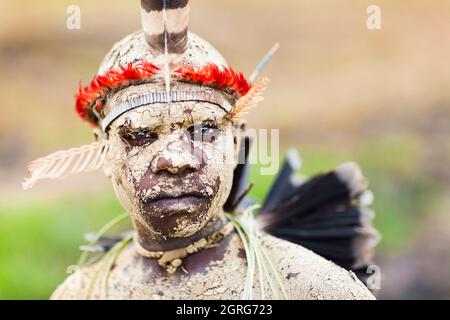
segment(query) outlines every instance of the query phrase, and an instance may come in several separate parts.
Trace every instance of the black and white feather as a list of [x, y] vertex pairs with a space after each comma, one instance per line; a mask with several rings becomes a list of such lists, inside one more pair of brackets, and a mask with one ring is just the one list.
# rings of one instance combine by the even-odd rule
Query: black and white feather
[[347, 269], [354, 271], [364, 283], [367, 277], [366, 269], [372, 262], [375, 247], [379, 240], [379, 234], [371, 225], [374, 215], [373, 211], [366, 207], [367, 202], [361, 199], [368, 199], [367, 183], [358, 165], [354, 163], [346, 163], [327, 173], [318, 175], [305, 182], [300, 181], [295, 174], [298, 160], [291, 156], [287, 160], [266, 199], [258, 218], [265, 231], [272, 235], [303, 246]]
[[189, 0], [141, 0], [141, 20], [146, 40], [149, 46], [149, 49], [154, 57], [153, 63], [163, 66], [167, 59], [171, 67], [173, 67], [182, 62], [184, 54], [188, 46], [188, 32], [189, 10]]

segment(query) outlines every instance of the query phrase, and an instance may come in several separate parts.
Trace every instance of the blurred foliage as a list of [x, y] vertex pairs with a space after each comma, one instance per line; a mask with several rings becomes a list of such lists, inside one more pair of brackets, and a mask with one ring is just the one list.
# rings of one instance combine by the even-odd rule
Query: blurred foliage
[[94, 231], [98, 229], [113, 217], [121, 213], [120, 208], [112, 198], [97, 194], [86, 194], [75, 197], [62, 198], [51, 201], [35, 201], [0, 208], [0, 298], [15, 299], [47, 299], [56, 287], [67, 276], [66, 269], [77, 261], [79, 254], [78, 247], [84, 243], [83, 234], [89, 231]]

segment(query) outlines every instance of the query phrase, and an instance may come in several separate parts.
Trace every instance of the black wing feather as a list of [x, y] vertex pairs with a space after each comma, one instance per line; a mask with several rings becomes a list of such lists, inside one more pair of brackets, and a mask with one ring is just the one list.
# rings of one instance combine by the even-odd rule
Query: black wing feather
[[289, 158], [285, 162], [279, 175], [272, 187], [258, 217], [263, 226], [265, 231], [272, 235], [303, 246], [347, 269], [353, 270], [362, 281], [367, 278], [362, 271], [366, 269], [372, 262], [375, 247], [379, 239], [379, 233], [370, 225], [375, 215], [372, 211], [360, 203], [359, 199], [367, 187], [367, 183], [361, 173], [359, 166], [353, 163], [346, 163], [327, 173], [320, 174], [299, 185], [295, 184], [295, 173], [296, 169]]

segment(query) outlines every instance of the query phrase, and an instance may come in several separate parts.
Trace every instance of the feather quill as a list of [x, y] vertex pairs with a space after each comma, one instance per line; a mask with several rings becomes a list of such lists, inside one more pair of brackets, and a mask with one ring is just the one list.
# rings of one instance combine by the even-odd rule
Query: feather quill
[[257, 79], [269, 62], [270, 62], [274, 55], [278, 50], [281, 44], [277, 43], [268, 51], [268, 52], [263, 58], [249, 78], [249, 82], [252, 83]]
[[232, 110], [228, 113], [227, 118], [234, 122], [239, 121], [243, 116], [247, 114], [260, 102], [264, 99], [263, 94], [267, 87], [269, 82], [270, 82], [269, 78], [265, 77], [259, 77], [255, 82], [253, 86], [247, 94], [239, 99], [236, 103]]
[[163, 14], [164, 34], [164, 77], [165, 85], [167, 96], [170, 100], [170, 78], [171, 74], [169, 65], [170, 63], [169, 58], [168, 39], [168, 35], [169, 37], [167, 26], [168, 28], [167, 11], [167, 0], [164, 0]]
[[22, 185], [23, 189], [26, 190], [32, 188], [37, 181], [44, 179], [61, 179], [74, 174], [96, 170], [100, 168], [104, 163], [107, 154], [110, 148], [109, 141], [105, 140], [99, 142], [95, 142], [89, 145], [85, 145], [80, 147], [62, 151], [59, 151], [31, 162], [28, 166], [28, 170], [30, 177], [25, 180]]

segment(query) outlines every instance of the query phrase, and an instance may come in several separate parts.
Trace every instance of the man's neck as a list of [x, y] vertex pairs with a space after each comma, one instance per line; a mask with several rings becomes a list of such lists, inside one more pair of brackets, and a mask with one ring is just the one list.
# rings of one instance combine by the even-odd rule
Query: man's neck
[[186, 237], [175, 238], [173, 237], [163, 237], [152, 232], [140, 222], [136, 220], [134, 222], [135, 229], [137, 233], [137, 240], [142, 248], [148, 251], [154, 252], [163, 251], [167, 251], [186, 247], [198, 240], [209, 236], [224, 227], [226, 220], [223, 212], [210, 221], [199, 231], [193, 235]]

